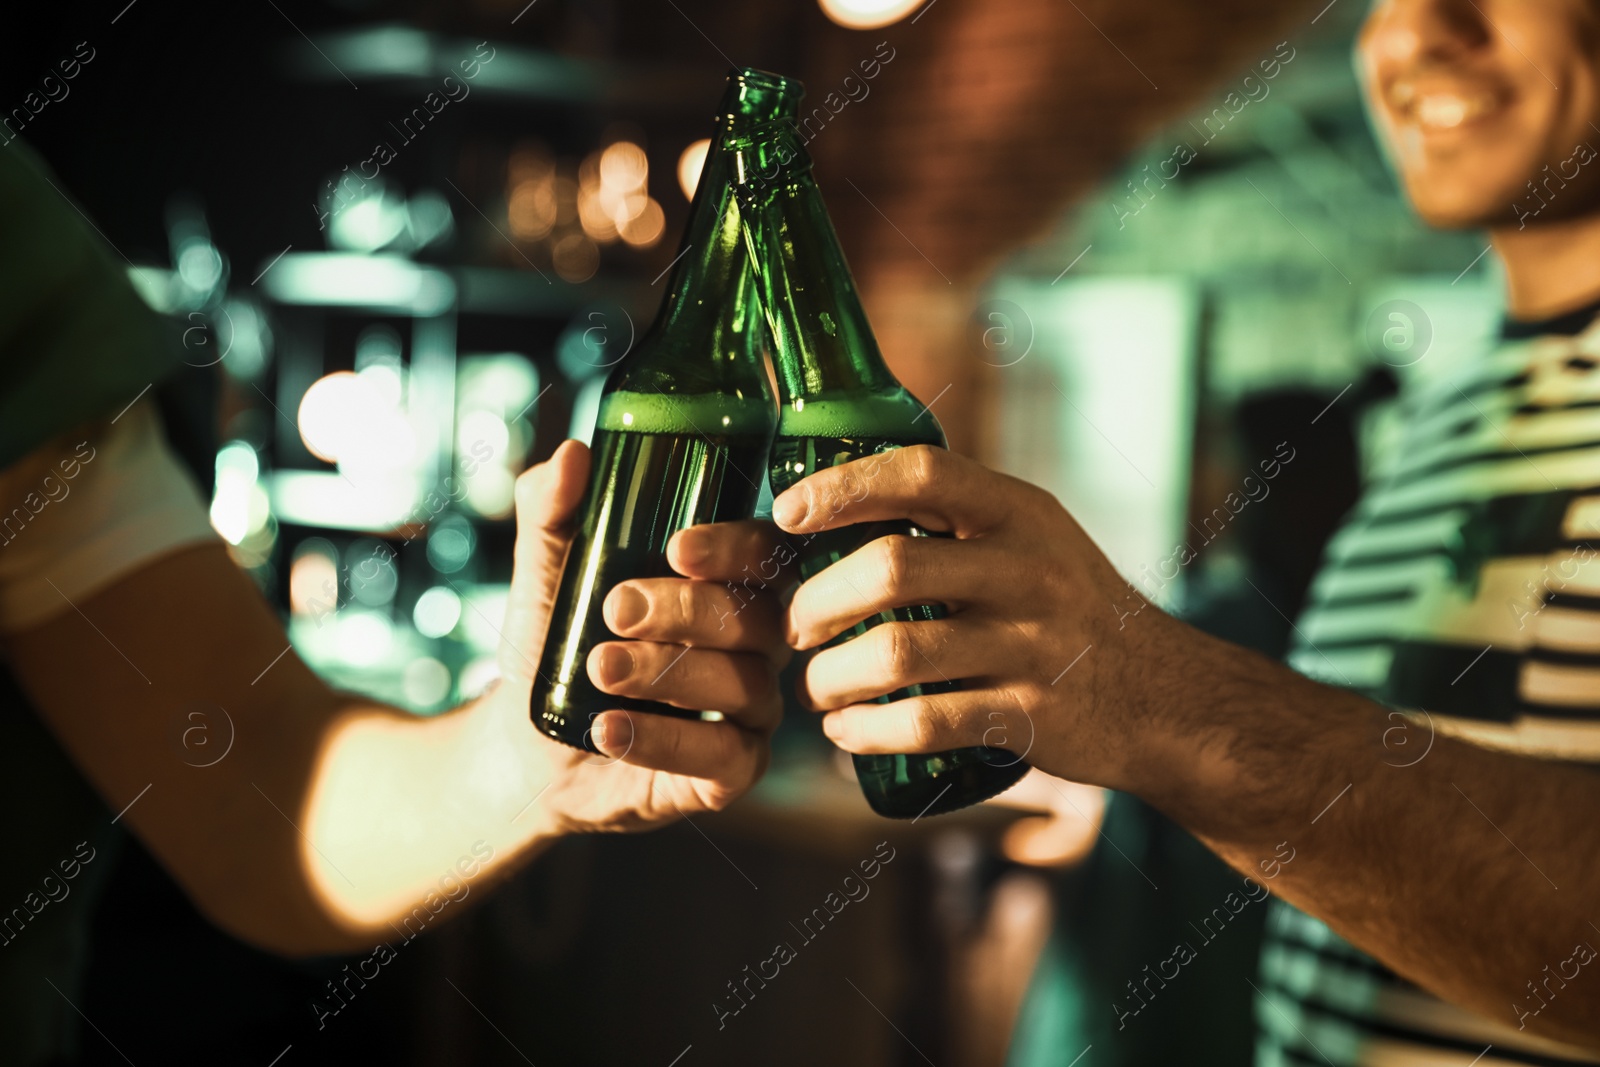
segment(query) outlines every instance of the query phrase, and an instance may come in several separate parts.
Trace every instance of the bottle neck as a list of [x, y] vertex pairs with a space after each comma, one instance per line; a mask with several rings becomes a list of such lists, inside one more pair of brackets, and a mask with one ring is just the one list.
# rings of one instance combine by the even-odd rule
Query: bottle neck
[[728, 143], [749, 252], [756, 265], [764, 312], [773, 341], [781, 403], [787, 410], [800, 401], [832, 394], [855, 395], [904, 391], [885, 364], [857, 294], [840, 245], [811, 170], [810, 160], [791, 125], [777, 121], [730, 132]]
[[656, 331], [714, 330], [727, 311], [722, 300], [708, 298], [744, 290], [749, 257], [742, 238], [739, 212], [726, 151], [715, 141], [708, 152], [695, 193], [675, 265], [671, 268], [666, 296], [656, 324]]
[[736, 195], [735, 161], [727, 145], [736, 132], [763, 124], [794, 121], [803, 90], [797, 81], [747, 67], [731, 72], [717, 111], [715, 129], [691, 204], [689, 219], [671, 277], [659, 323], [660, 328], [710, 330], [716, 328], [722, 301], [706, 301], [706, 294], [745, 293], [749, 287], [748, 252], [743, 238]]

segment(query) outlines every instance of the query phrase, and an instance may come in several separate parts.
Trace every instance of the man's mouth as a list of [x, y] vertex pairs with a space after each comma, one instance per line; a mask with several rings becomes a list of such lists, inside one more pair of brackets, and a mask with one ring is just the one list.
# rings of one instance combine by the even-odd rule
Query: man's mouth
[[1506, 95], [1490, 87], [1480, 85], [1428, 83], [1402, 78], [1392, 82], [1386, 95], [1391, 110], [1401, 122], [1414, 125], [1424, 132], [1449, 131], [1488, 117], [1504, 109], [1507, 103]]

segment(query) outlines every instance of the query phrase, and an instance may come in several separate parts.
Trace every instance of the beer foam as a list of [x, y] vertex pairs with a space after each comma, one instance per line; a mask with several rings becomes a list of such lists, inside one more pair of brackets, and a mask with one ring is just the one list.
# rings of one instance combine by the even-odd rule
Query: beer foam
[[[914, 429], [913, 425], [926, 410], [907, 392], [896, 390], [892, 392], [861, 394], [851, 396], [798, 398], [780, 409], [780, 435], [788, 437], [844, 438], [849, 437], [899, 437]], [[923, 425], [929, 429], [933, 424], [929, 415]]]
[[597, 429], [618, 432], [656, 433], [697, 432], [706, 436], [725, 434], [767, 437], [772, 431], [773, 409], [766, 397], [737, 397], [725, 394], [696, 394], [682, 395], [617, 391], [604, 395], [596, 421]]

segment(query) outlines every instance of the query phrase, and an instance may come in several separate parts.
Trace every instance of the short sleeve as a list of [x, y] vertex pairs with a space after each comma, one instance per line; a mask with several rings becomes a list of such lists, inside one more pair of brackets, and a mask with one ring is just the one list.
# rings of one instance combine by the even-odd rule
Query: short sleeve
[[176, 325], [144, 304], [126, 276], [126, 265], [38, 157], [18, 138], [0, 147], [0, 360], [0, 466], [10, 467], [68, 427], [114, 414], [182, 364], [182, 348]]
[[47, 621], [154, 559], [182, 547], [217, 540], [198, 490], [164, 439], [157, 410], [148, 402], [139, 402], [111, 422], [99, 421], [77, 432], [58, 436], [0, 474], [0, 631], [15, 632]]

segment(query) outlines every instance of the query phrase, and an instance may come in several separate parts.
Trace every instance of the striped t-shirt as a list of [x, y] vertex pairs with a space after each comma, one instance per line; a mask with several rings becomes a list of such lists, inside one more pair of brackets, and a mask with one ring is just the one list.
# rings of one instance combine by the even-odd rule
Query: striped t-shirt
[[[1600, 765], [1600, 323], [1593, 308], [1534, 329], [1510, 325], [1504, 344], [1464, 369], [1401, 400], [1404, 432], [1399, 448], [1329, 546], [1288, 659], [1303, 674], [1364, 693], [1396, 709], [1425, 709], [1435, 730], [1520, 753]], [[1600, 1063], [1599, 1058], [1518, 1030], [1509, 1001], [1504, 1018], [1478, 1017], [1427, 994], [1346, 943], [1321, 922], [1275, 900], [1264, 941], [1257, 1003], [1257, 1067], [1292, 1065], [1392, 1067], [1491, 1067], [1502, 1064]], [[1398, 767], [1423, 756], [1429, 733], [1421, 724], [1390, 752]]]

